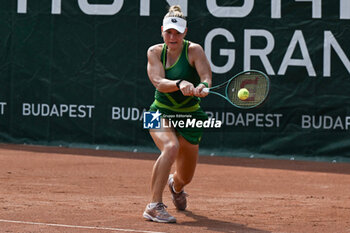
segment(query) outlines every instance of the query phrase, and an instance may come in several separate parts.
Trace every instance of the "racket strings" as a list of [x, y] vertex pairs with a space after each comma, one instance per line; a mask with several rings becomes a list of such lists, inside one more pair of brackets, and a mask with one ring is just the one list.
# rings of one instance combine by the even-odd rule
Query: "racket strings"
[[[267, 78], [263, 75], [259, 73], [255, 72], [247, 72], [249, 73], [244, 73], [231, 80], [227, 87], [227, 95], [229, 99], [234, 105], [245, 108], [258, 105], [264, 101], [268, 93], [269, 85]], [[249, 97], [245, 100], [241, 100], [238, 96], [238, 91], [242, 88], [247, 88], [249, 92]]]

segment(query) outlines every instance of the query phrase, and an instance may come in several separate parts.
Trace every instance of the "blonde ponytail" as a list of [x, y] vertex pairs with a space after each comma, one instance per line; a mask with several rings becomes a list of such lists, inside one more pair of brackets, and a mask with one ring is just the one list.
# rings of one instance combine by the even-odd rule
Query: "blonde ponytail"
[[164, 18], [171, 17], [178, 17], [186, 20], [186, 19], [181, 9], [180, 5], [174, 5], [170, 7], [167, 14], [166, 14]]

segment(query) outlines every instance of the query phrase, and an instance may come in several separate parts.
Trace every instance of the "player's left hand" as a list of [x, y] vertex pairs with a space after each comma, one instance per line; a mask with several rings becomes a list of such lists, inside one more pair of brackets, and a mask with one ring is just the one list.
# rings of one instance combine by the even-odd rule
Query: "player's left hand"
[[198, 97], [202, 98], [208, 95], [209, 94], [208, 92], [204, 92], [203, 90], [206, 86], [204, 84], [200, 84], [194, 89], [193, 94], [193, 95]]

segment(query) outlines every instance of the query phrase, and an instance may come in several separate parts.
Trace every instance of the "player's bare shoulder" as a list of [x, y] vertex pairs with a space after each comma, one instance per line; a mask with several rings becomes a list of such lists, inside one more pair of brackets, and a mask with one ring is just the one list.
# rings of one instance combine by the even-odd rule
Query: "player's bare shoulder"
[[189, 42], [189, 46], [188, 49], [189, 53], [200, 53], [204, 52], [204, 51], [201, 45], [198, 44], [193, 42]]
[[152, 58], [160, 58], [162, 52], [163, 44], [157, 44], [155, 45], [154, 45], [150, 47], [149, 48], [147, 52], [147, 55], [149, 59]]
[[203, 55], [205, 58], [205, 53], [201, 45], [193, 42], [189, 42], [188, 53], [189, 62], [192, 64], [194, 64], [194, 61], [203, 58]]

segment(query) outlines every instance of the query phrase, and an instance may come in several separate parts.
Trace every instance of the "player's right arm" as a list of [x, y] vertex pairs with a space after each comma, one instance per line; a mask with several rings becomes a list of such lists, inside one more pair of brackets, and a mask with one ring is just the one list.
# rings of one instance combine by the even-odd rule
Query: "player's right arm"
[[[179, 90], [179, 89], [176, 84], [179, 80], [170, 80], [165, 77], [165, 73], [163, 65], [161, 61], [161, 56], [163, 45], [161, 44], [156, 44], [158, 45], [151, 46], [148, 50], [147, 55], [148, 61], [147, 66], [147, 70], [148, 76], [150, 80], [156, 89], [161, 92], [166, 93], [173, 92]], [[187, 81], [183, 80], [181, 83], [181, 90], [184, 95], [193, 95], [193, 85]]]
[[178, 88], [176, 85], [177, 80], [170, 80], [165, 78], [165, 72], [162, 64], [160, 59], [162, 51], [162, 44], [158, 44], [153, 46], [152, 46], [148, 49], [147, 56], [148, 60], [147, 69], [148, 76], [150, 80], [154, 86], [157, 90], [164, 93], [173, 92], [178, 90]]

